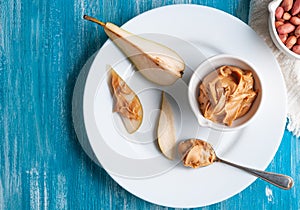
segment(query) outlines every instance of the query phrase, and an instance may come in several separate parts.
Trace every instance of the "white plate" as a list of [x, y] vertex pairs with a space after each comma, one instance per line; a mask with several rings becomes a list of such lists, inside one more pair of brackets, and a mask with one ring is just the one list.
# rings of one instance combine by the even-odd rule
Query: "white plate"
[[[193, 5], [174, 5], [151, 10], [136, 17], [125, 24], [123, 28], [135, 33], [158, 41], [172, 48], [180, 54], [188, 66], [183, 78], [170, 87], [160, 87], [149, 82], [133, 70], [132, 65], [116, 47], [108, 40], [95, 57], [86, 80], [83, 98], [83, 115], [88, 139], [97, 159], [116, 182], [131, 193], [150, 202], [169, 207], [198, 207], [212, 204], [231, 197], [247, 187], [254, 181], [254, 177], [229, 166], [217, 163], [207, 167], [195, 170], [184, 167], [176, 161], [169, 161], [160, 154], [155, 142], [155, 129], [160, 100], [160, 94], [161, 88], [167, 92], [175, 114], [178, 141], [194, 137], [207, 139], [215, 144], [219, 156], [236, 163], [259, 169], [265, 169], [273, 158], [281, 141], [285, 125], [286, 107], [286, 95], [284, 82], [279, 67], [270, 50], [251, 28], [238, 19], [221, 11], [208, 7]], [[188, 105], [187, 94], [187, 83], [192, 72], [205, 58], [220, 53], [239, 55], [254, 64], [259, 72], [264, 86], [264, 96], [261, 108], [255, 121], [245, 129], [235, 132], [220, 134], [205, 128], [200, 128]], [[136, 134], [128, 135], [121, 124], [117, 114], [112, 114], [112, 100], [107, 81], [107, 65], [112, 65], [116, 70], [138, 94], [144, 107], [144, 117], [142, 125]], [[220, 143], [216, 143], [219, 137]]]

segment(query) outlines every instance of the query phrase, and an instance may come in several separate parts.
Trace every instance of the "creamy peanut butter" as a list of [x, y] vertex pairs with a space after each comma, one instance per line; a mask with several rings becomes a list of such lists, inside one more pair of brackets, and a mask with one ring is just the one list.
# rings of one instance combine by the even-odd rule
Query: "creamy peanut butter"
[[234, 120], [241, 117], [247, 113], [251, 107], [259, 91], [254, 89], [254, 80], [252, 72], [248, 70], [243, 70], [235, 66], [227, 66], [225, 65], [220, 67], [206, 76], [200, 85], [200, 91], [198, 101], [200, 105], [200, 109], [204, 117], [214, 122], [221, 123], [226, 125], [231, 126]]
[[117, 112], [123, 116], [131, 120], [131, 119], [136, 120], [141, 120], [142, 118], [142, 108], [140, 102], [138, 98], [135, 94], [121, 78], [113, 71], [112, 70], [111, 79], [111, 83], [114, 95], [115, 101], [114, 112]]
[[181, 154], [183, 158], [183, 162], [184, 166], [195, 168], [202, 167], [212, 164], [216, 158], [214, 151], [210, 145], [203, 141], [200, 141], [196, 139], [191, 139], [180, 143], [179, 148], [179, 153]]

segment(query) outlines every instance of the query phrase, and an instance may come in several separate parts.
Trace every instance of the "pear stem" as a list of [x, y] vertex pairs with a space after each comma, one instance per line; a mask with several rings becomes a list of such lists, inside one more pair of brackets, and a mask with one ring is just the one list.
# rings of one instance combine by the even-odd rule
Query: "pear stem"
[[82, 17], [86, 20], [89, 20], [90, 21], [98, 24], [104, 27], [105, 27], [106, 24], [105, 23], [100, 21], [93, 17], [87, 16], [89, 15], [85, 15]]

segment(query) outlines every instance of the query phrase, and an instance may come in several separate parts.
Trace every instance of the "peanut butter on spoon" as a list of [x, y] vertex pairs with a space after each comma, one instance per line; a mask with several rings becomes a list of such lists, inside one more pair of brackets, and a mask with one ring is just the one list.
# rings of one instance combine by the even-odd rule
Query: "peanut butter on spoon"
[[185, 141], [180, 142], [178, 146], [178, 151], [182, 158], [183, 164], [188, 167], [197, 168], [207, 166], [215, 162], [221, 162], [240, 169], [262, 179], [280, 188], [285, 189], [289, 189], [293, 186], [294, 182], [291, 177], [285, 175], [268, 172], [258, 170], [249, 168], [232, 163], [224, 160], [216, 156], [215, 152], [212, 146], [207, 142], [202, 140], [196, 139], [190, 139]]
[[181, 142], [179, 145], [178, 150], [179, 148], [179, 153], [183, 158], [183, 162], [184, 166], [195, 168], [201, 167], [209, 165], [213, 163], [216, 157], [211, 145], [204, 141], [202, 141], [195, 139], [189, 139], [191, 140]]

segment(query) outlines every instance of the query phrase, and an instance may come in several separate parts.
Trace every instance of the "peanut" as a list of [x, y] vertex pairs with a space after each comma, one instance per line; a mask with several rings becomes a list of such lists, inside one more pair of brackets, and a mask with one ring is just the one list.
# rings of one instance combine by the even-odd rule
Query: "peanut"
[[281, 7], [277, 7], [279, 8], [276, 8], [275, 12], [275, 16], [277, 20], [282, 18], [282, 17], [284, 13], [284, 9]]
[[296, 36], [289, 36], [287, 39], [285, 44], [288, 49], [290, 49], [296, 44], [297, 40]]
[[296, 26], [298, 27], [295, 29], [294, 33], [297, 38], [300, 37], [300, 26]]
[[292, 49], [293, 53], [294, 51], [295, 53], [300, 55], [300, 45], [294, 45]]
[[275, 24], [275, 28], [279, 28], [278, 27], [284, 24], [284, 22], [280, 21], [276, 21]]
[[287, 39], [288, 35], [289, 34], [280, 34], [279, 37], [282, 42], [285, 43]]
[[278, 27], [277, 30], [279, 34], [286, 34], [290, 33], [295, 30], [295, 26], [293, 24], [289, 23], [284, 23], [284, 24]]
[[290, 20], [291, 17], [290, 13], [286, 12], [285, 12], [282, 17], [283, 20]]
[[300, 11], [300, 0], [296, 0], [293, 6], [291, 11], [291, 15], [293, 15], [293, 16], [299, 13]]
[[296, 16], [294, 16], [290, 18], [292, 19], [288, 20], [294, 25], [300, 25], [300, 18]]
[[281, 2], [281, 7], [283, 7], [284, 11], [288, 11], [292, 9], [293, 5], [293, 0], [283, 0], [282, 4]]
[[280, 40], [281, 40], [284, 45], [286, 41], [288, 36], [287, 34], [280, 34], [278, 35]]
[[278, 34], [279, 38], [286, 47], [295, 53], [300, 55], [300, 0], [283, 0], [280, 6], [276, 8], [275, 13], [275, 22], [274, 24]]

